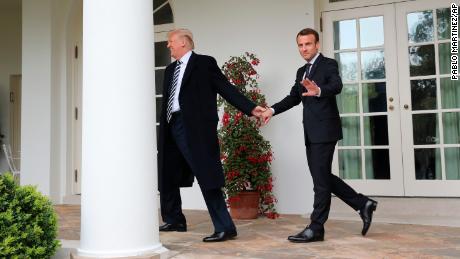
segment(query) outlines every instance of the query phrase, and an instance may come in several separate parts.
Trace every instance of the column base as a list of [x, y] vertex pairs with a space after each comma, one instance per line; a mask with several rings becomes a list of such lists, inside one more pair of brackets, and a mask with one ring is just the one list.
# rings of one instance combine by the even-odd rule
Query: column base
[[70, 253], [70, 259], [93, 259], [97, 258], [118, 259], [167, 259], [169, 254], [169, 250], [163, 247], [154, 253], [136, 256], [132, 256], [112, 257], [100, 257], [102, 256], [94, 257], [81, 256], [75, 251]]

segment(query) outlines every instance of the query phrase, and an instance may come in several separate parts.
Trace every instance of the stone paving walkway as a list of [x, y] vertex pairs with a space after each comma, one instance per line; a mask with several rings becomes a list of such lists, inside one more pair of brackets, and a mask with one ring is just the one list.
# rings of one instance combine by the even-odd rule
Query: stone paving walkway
[[[307, 244], [294, 244], [286, 240], [287, 236], [298, 232], [304, 228], [307, 219], [296, 215], [282, 215], [279, 219], [273, 220], [262, 218], [255, 220], [239, 220], [235, 222], [239, 233], [238, 237], [234, 240], [218, 243], [202, 243], [202, 238], [208, 235], [213, 231], [211, 223], [206, 211], [184, 211], [188, 221], [188, 232], [182, 233], [176, 232], [160, 233], [160, 239], [164, 246], [169, 249], [171, 258], [179, 259], [190, 258], [208, 259], [215, 258], [223, 259], [232, 258], [340, 258], [460, 258], [460, 228], [401, 224], [374, 223], [366, 237], [360, 235], [361, 221], [329, 220], [326, 226], [326, 232], [325, 241]], [[80, 206], [55, 206], [59, 216], [59, 239], [78, 240], [80, 228]]]

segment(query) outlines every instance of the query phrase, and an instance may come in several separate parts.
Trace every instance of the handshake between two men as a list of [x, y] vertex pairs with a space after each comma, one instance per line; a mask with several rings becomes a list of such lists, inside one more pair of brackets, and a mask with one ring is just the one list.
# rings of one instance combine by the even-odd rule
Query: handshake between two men
[[[267, 107], [257, 106], [252, 110], [252, 115], [259, 118], [263, 123], [263, 124], [267, 124], [270, 120], [274, 113], [275, 112], [273, 108], [266, 106]], [[307, 78], [300, 82], [306, 91], [306, 92], [302, 93], [302, 96], [319, 96], [320, 94], [320, 89], [315, 82], [310, 80]]]

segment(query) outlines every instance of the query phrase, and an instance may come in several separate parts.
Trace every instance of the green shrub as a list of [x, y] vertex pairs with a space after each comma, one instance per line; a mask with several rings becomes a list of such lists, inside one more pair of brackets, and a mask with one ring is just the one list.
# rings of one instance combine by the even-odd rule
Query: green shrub
[[20, 186], [15, 183], [12, 175], [8, 173], [0, 176], [0, 258], [50, 258], [56, 251], [60, 244], [57, 238], [57, 217], [51, 202], [48, 198], [37, 191], [35, 186]]

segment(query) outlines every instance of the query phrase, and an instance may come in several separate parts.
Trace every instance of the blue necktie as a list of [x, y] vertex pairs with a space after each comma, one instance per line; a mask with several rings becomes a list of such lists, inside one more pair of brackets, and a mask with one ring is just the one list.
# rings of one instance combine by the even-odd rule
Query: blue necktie
[[173, 79], [171, 84], [169, 96], [167, 106], [167, 121], [169, 124], [172, 115], [172, 111], [173, 101], [175, 94], [177, 90], [178, 85], [178, 81], [180, 72], [180, 68], [182, 63], [180, 60], [178, 60], [174, 71]]
[[307, 63], [306, 66], [304, 79], [309, 78], [310, 71], [310, 67], [313, 65], [311, 63]]

